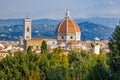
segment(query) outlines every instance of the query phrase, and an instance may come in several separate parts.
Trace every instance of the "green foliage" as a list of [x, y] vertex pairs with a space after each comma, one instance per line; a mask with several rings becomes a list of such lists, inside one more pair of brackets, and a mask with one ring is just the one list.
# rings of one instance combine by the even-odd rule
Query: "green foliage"
[[68, 63], [66, 59], [67, 59], [67, 56], [61, 53], [62, 54], [56, 53], [56, 49], [59, 49], [57, 48], [53, 51], [55, 51], [55, 53], [53, 52], [49, 54], [41, 54], [40, 56], [39, 67], [42, 73], [42, 75], [43, 79], [48, 80], [66, 80], [67, 79], [67, 75]]
[[1, 74], [0, 75], [0, 80], [37, 80], [35, 79], [39, 80], [41, 79], [40, 74], [41, 76], [40, 71], [40, 70], [37, 65], [38, 65], [38, 61], [37, 63], [38, 58], [37, 55], [33, 54], [32, 53], [32, 57], [30, 56], [29, 55], [29, 54], [20, 53], [14, 56], [15, 57], [9, 56], [4, 59], [0, 61], [0, 73], [3, 73]]
[[32, 46], [29, 46], [27, 50], [27, 53], [30, 54], [32, 53]]
[[110, 52], [109, 55], [109, 63], [111, 71], [111, 75], [113, 80], [117, 80], [120, 79], [120, 73], [119, 75], [120, 71], [120, 25], [116, 26], [114, 33], [113, 31], [112, 37], [109, 43]]
[[59, 54], [64, 52], [62, 48], [60, 46], [56, 48], [53, 50], [53, 53]]
[[80, 54], [80, 53], [74, 51], [70, 51], [68, 54], [68, 58], [69, 68], [69, 79], [74, 80], [74, 79], [77, 80], [81, 79], [81, 70], [80, 72], [81, 69], [82, 61], [80, 57], [81, 57]]
[[97, 62], [95, 64], [91, 69], [89, 74], [87, 78], [90, 80], [110, 80], [109, 71], [109, 70], [106, 60], [107, 62], [106, 57], [106, 56], [101, 54], [100, 55], [99, 54], [95, 60]]
[[47, 49], [48, 51], [47, 46], [47, 45], [45, 41], [42, 42], [41, 51], [42, 55], [43, 54], [47, 53]]
[[[95, 55], [83, 50], [80, 51], [82, 52], [73, 51], [73, 50], [68, 52], [68, 55], [64, 54], [63, 49], [60, 47], [54, 49], [52, 53], [47, 53], [47, 52], [43, 54], [36, 54], [33, 52], [32, 51], [30, 47], [29, 47], [27, 51], [28, 52], [27, 54], [23, 53], [19, 53], [14, 56], [15, 57], [11, 56], [11, 55], [0, 61], [0, 80], [106, 80], [108, 79], [107, 76], [109, 77], [108, 74], [108, 65], [106, 64], [107, 56], [101, 56]], [[116, 78], [118, 78], [117, 76]]]

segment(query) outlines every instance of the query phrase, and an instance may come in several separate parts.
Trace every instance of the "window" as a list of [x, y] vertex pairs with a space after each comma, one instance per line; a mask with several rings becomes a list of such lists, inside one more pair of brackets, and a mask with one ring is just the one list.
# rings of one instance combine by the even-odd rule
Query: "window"
[[36, 46], [36, 49], [39, 49], [39, 46]]
[[73, 39], [73, 36], [71, 36], [70, 39]]
[[26, 36], [26, 39], [30, 38], [28, 37], [30, 36]]
[[29, 32], [29, 27], [27, 27], [27, 32]]
[[55, 44], [55, 42], [52, 42], [52, 44]]
[[64, 39], [64, 36], [61, 36], [61, 39]]

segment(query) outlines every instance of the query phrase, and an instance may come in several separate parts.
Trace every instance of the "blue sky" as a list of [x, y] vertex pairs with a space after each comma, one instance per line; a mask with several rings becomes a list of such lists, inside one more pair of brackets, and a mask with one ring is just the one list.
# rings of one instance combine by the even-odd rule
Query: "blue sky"
[[97, 17], [115, 17], [120, 18], [120, 0], [0, 0], [0, 19], [13, 18], [22, 18], [26, 17], [26, 13], [28, 13], [30, 17], [34, 19], [49, 18], [53, 18], [57, 19], [58, 18], [60, 19], [64, 17], [65, 15], [66, 9], [69, 9], [70, 12], [72, 17], [75, 18], [80, 18]]

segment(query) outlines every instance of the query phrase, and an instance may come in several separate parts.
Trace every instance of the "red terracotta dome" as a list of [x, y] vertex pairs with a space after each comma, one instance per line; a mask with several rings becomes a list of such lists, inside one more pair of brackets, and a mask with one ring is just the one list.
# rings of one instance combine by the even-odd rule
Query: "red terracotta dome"
[[66, 12], [66, 16], [59, 24], [56, 31], [58, 33], [71, 33], [80, 32], [80, 30], [76, 22], [71, 19], [70, 16], [69, 12]]

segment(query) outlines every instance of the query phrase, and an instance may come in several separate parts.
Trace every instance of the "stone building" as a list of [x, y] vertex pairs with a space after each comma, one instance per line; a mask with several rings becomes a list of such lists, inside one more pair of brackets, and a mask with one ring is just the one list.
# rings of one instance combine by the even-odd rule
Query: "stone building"
[[24, 38], [23, 36], [24, 40], [24, 47], [25, 51], [28, 47], [28, 46], [32, 46], [34, 51], [36, 51], [40, 52], [41, 44], [43, 40], [46, 41], [47, 44], [50, 50], [52, 50], [57, 47], [60, 46], [65, 50], [67, 51], [73, 49], [82, 49], [87, 50], [91, 48], [90, 44], [91, 46], [91, 44], [92, 43], [88, 42], [81, 41], [81, 32], [79, 27], [76, 22], [72, 19], [68, 10], [66, 11], [66, 15], [62, 21], [61, 19], [61, 21], [58, 25], [56, 29], [56, 38], [32, 38], [31, 35], [31, 21], [33, 21], [29, 18], [24, 19]]

